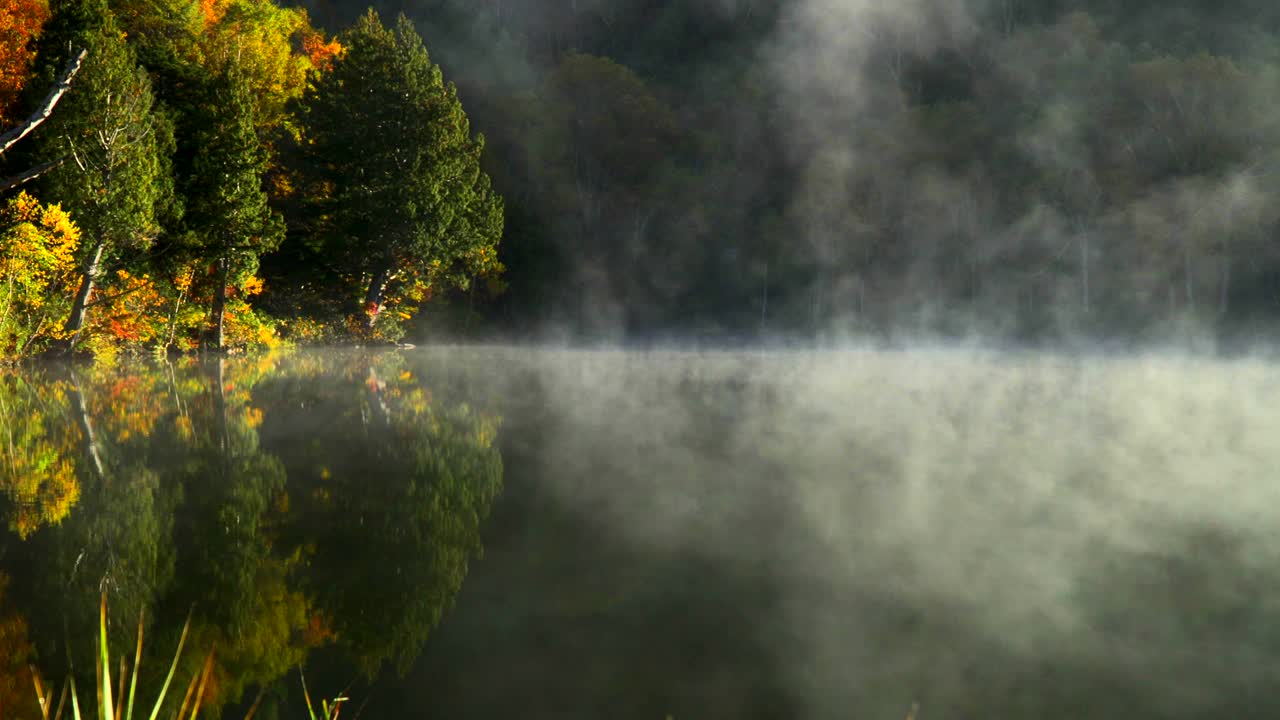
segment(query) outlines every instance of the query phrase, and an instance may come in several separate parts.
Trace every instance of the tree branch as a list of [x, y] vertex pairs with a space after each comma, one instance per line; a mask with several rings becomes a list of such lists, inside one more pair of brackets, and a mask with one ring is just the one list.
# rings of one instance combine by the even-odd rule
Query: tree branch
[[0, 178], [0, 193], [6, 192], [40, 176], [56, 168], [64, 163], [70, 156], [68, 155], [58, 159], [41, 164], [18, 174], [5, 178]]
[[83, 61], [87, 54], [87, 49], [82, 49], [76, 56], [69, 61], [62, 75], [39, 106], [28, 118], [24, 123], [0, 135], [0, 155], [4, 154], [8, 149], [32, 131], [49, 117], [56, 105], [70, 88], [72, 80], [80, 69]]

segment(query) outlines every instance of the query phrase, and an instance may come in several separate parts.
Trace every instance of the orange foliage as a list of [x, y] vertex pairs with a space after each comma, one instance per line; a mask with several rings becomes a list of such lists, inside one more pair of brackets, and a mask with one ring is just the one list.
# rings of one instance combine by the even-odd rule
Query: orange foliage
[[145, 344], [161, 336], [166, 327], [168, 302], [154, 282], [147, 276], [134, 276], [124, 270], [118, 270], [111, 283], [102, 288], [94, 302], [103, 302], [103, 307], [94, 313], [90, 326], [91, 333], [103, 335], [116, 343]]
[[219, 22], [226, 11], [225, 3], [219, 3], [218, 0], [199, 0], [199, 5], [204, 22], [205, 27]]
[[[33, 649], [28, 637], [27, 623], [21, 615], [7, 609], [0, 617], [0, 708], [10, 717], [34, 716], [38, 709], [33, 700], [32, 684], [27, 665]], [[0, 574], [0, 604], [8, 605], [4, 601], [10, 578], [6, 575]]]
[[304, 31], [302, 40], [304, 53], [308, 56], [314, 68], [323, 72], [330, 69], [334, 60], [341, 55], [343, 48], [336, 38], [330, 40], [326, 42], [323, 34], [311, 27]]
[[34, 55], [31, 49], [31, 41], [39, 32], [49, 15], [47, 0], [0, 0], [0, 125], [7, 126], [16, 122], [15, 109], [23, 88], [26, 83]]

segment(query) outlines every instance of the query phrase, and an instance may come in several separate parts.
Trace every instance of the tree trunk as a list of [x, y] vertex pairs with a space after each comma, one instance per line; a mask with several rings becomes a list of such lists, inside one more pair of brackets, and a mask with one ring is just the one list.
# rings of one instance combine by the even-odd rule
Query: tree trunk
[[86, 320], [88, 306], [100, 268], [101, 260], [106, 244], [100, 240], [95, 246], [83, 270], [82, 280], [74, 300], [72, 308], [63, 329], [71, 334], [68, 345], [73, 345]]
[[218, 357], [212, 370], [213, 396], [216, 415], [216, 428], [221, 459], [225, 471], [226, 465], [229, 460], [229, 448], [230, 444], [227, 420], [227, 413], [225, 393], [224, 358]]
[[83, 438], [85, 455], [88, 457], [90, 466], [96, 478], [100, 481], [105, 477], [104, 466], [92, 421], [89, 415], [81, 386], [76, 375], [72, 371], [70, 398], [76, 414], [76, 420]]
[[225, 256], [217, 260], [216, 274], [217, 278], [213, 301], [210, 326], [209, 328], [207, 346], [220, 353], [224, 347], [224, 319], [227, 296], [226, 292], [228, 277], [228, 262]]
[[381, 310], [383, 295], [390, 278], [391, 270], [389, 264], [385, 264], [375, 272], [370, 282], [366, 295], [364, 307], [366, 329], [372, 329]]
[[178, 319], [178, 315], [186, 290], [181, 290], [176, 298], [174, 307], [169, 326], [167, 340], [165, 346], [165, 351], [171, 351], [174, 346], [174, 342], [176, 335], [176, 327]]

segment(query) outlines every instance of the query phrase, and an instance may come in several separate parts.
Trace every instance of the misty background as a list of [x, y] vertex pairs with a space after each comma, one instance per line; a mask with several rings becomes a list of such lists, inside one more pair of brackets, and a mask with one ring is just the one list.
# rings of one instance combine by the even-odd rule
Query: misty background
[[432, 716], [619, 717], [902, 718], [916, 701], [922, 718], [1158, 718], [1267, 717], [1276, 713], [1277, 577], [1274, 469], [1280, 461], [1273, 402], [1280, 375], [1268, 359], [1209, 360], [1166, 353], [1105, 357], [920, 348], [907, 351], [701, 353], [437, 348], [419, 354], [415, 373], [455, 387], [482, 388], [501, 411], [506, 490], [484, 532], [486, 555], [473, 563], [457, 602], [405, 680], [370, 691], [370, 711], [428, 705]]
[[[1256, 340], [1270, 332], [1280, 309], [1280, 260], [1271, 237], [1278, 221], [1275, 188], [1280, 9], [1261, 0], [1134, 2], [1099, 0], [675, 0], [398, 0], [375, 3], [382, 13], [407, 12], [488, 142], [486, 165], [506, 203], [505, 285], [478, 289], [455, 303], [483, 313], [494, 331], [536, 337], [746, 339], [880, 334], [979, 335], [1033, 342], [1080, 337], [1115, 340]], [[312, 0], [304, 4], [321, 27], [343, 28], [366, 7], [364, 0]]]

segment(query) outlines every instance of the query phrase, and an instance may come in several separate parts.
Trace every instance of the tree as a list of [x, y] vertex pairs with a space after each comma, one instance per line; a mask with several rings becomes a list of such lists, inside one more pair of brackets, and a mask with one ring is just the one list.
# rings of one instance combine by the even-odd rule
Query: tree
[[49, 15], [47, 4], [41, 0], [7, 0], [0, 4], [3, 10], [0, 14], [0, 125], [7, 125], [16, 120], [12, 113], [21, 97], [33, 58], [32, 41]]
[[80, 236], [80, 231], [58, 205], [43, 205], [23, 191], [8, 202], [0, 212], [0, 360], [12, 360], [39, 348], [39, 341], [55, 337], [57, 325], [67, 311], [70, 292], [77, 278], [75, 258]]
[[83, 232], [80, 284], [64, 326], [74, 342], [86, 319], [95, 286], [105, 265], [123, 250], [146, 248], [158, 233], [160, 215], [172, 206], [172, 183], [167, 152], [172, 141], [170, 125], [155, 105], [148, 77], [138, 65], [112, 15], [101, 0], [63, 0], [52, 7], [53, 13], [38, 52], [48, 68], [62, 65], [70, 47], [86, 47], [89, 51], [74, 94], [70, 95], [59, 113], [37, 131], [41, 156], [73, 158], [47, 176], [49, 194], [64, 202]]
[[283, 225], [279, 215], [270, 208], [262, 180], [269, 156], [256, 134], [254, 106], [246, 75], [234, 63], [212, 80], [207, 103], [200, 116], [204, 124], [196, 134], [202, 152], [194, 161], [194, 177], [188, 188], [190, 200], [190, 225], [201, 238], [205, 256], [215, 261], [214, 288], [208, 344], [219, 351], [224, 347], [223, 328], [228, 285], [241, 286], [257, 271], [259, 255], [277, 248], [283, 236]]
[[[57, 104], [70, 89], [72, 81], [79, 70], [88, 51], [82, 49], [69, 60], [65, 69], [44, 98], [24, 122], [5, 131], [0, 137], [0, 157], [47, 120]], [[31, 181], [60, 166], [68, 158], [64, 156], [42, 162], [17, 173], [0, 178], [0, 194]]]
[[365, 327], [372, 330], [392, 283], [414, 281], [430, 286], [440, 285], [467, 288], [475, 275], [493, 266], [503, 225], [502, 203], [480, 166], [483, 136], [473, 137], [454, 85], [445, 83], [440, 68], [433, 64], [414, 26], [401, 15], [394, 30], [385, 28], [372, 10], [340, 38], [346, 52], [334, 62], [331, 71], [320, 76], [304, 97], [302, 123], [321, 186], [328, 190], [319, 200], [330, 251], [343, 265], [347, 277], [364, 289]]

